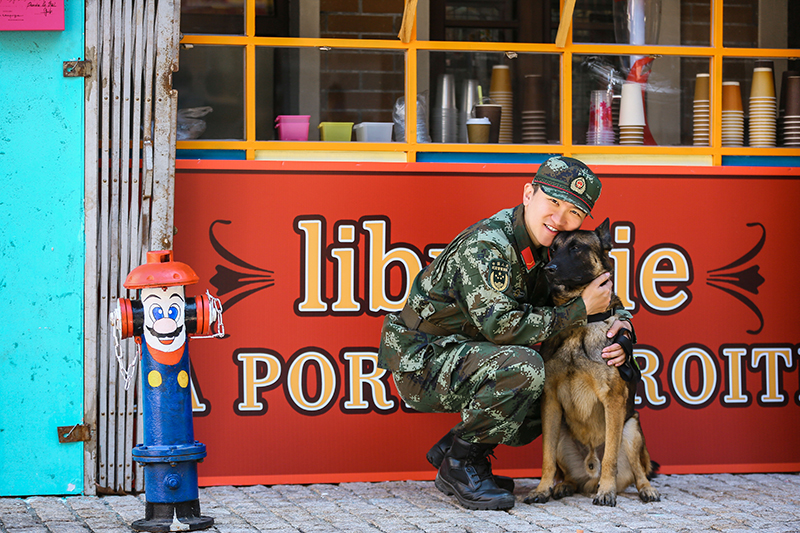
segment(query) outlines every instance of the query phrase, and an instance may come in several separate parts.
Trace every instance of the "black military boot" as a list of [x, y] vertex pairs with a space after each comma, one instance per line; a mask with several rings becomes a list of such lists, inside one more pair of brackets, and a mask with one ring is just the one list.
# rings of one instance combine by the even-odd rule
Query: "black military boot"
[[[427, 460], [431, 464], [437, 469], [439, 469], [443, 460], [453, 441], [454, 435], [451, 430], [439, 440], [428, 452], [426, 456]], [[498, 487], [513, 493], [515, 486], [514, 479], [505, 476], [494, 475], [494, 480]]]
[[435, 482], [435, 486], [446, 495], [455, 495], [458, 500], [465, 508], [475, 510], [504, 510], [512, 508], [516, 502], [513, 494], [503, 489], [499, 488], [495, 482], [488, 457], [496, 445], [492, 444], [469, 443], [454, 435], [452, 445], [442, 461]]

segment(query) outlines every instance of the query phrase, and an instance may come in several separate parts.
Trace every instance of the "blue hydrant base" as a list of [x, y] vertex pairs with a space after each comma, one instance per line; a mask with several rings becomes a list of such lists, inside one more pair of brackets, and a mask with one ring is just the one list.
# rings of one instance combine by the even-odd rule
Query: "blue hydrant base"
[[[199, 499], [187, 502], [171, 503], [156, 503], [146, 502], [145, 518], [131, 523], [133, 530], [157, 533], [167, 533], [171, 531], [195, 531], [210, 528], [215, 523], [213, 518], [200, 515]], [[180, 524], [175, 524], [176, 519]]]

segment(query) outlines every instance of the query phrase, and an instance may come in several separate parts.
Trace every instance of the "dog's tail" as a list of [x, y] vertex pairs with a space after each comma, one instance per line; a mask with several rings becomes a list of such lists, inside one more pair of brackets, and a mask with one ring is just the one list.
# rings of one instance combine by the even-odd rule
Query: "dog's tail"
[[652, 460], [651, 459], [650, 464], [651, 465], [650, 474], [649, 472], [646, 479], [651, 480], [657, 477], [658, 477], [658, 471], [660, 468], [660, 464]]

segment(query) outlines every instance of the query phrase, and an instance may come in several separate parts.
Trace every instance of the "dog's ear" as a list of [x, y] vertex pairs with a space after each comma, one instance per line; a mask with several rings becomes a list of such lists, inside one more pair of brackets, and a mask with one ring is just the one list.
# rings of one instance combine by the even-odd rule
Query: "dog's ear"
[[603, 249], [606, 250], [611, 250], [613, 246], [610, 230], [610, 221], [608, 217], [595, 229], [595, 233], [598, 235]]

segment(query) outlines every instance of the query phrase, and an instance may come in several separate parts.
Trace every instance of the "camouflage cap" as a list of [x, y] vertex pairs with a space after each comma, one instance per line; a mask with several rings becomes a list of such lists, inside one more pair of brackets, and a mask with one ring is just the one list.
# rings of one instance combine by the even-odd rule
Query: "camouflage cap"
[[554, 156], [545, 161], [539, 168], [533, 180], [533, 184], [539, 184], [547, 195], [572, 203], [591, 217], [591, 210], [600, 195], [602, 186], [601, 182], [589, 167], [577, 159], [561, 156]]

